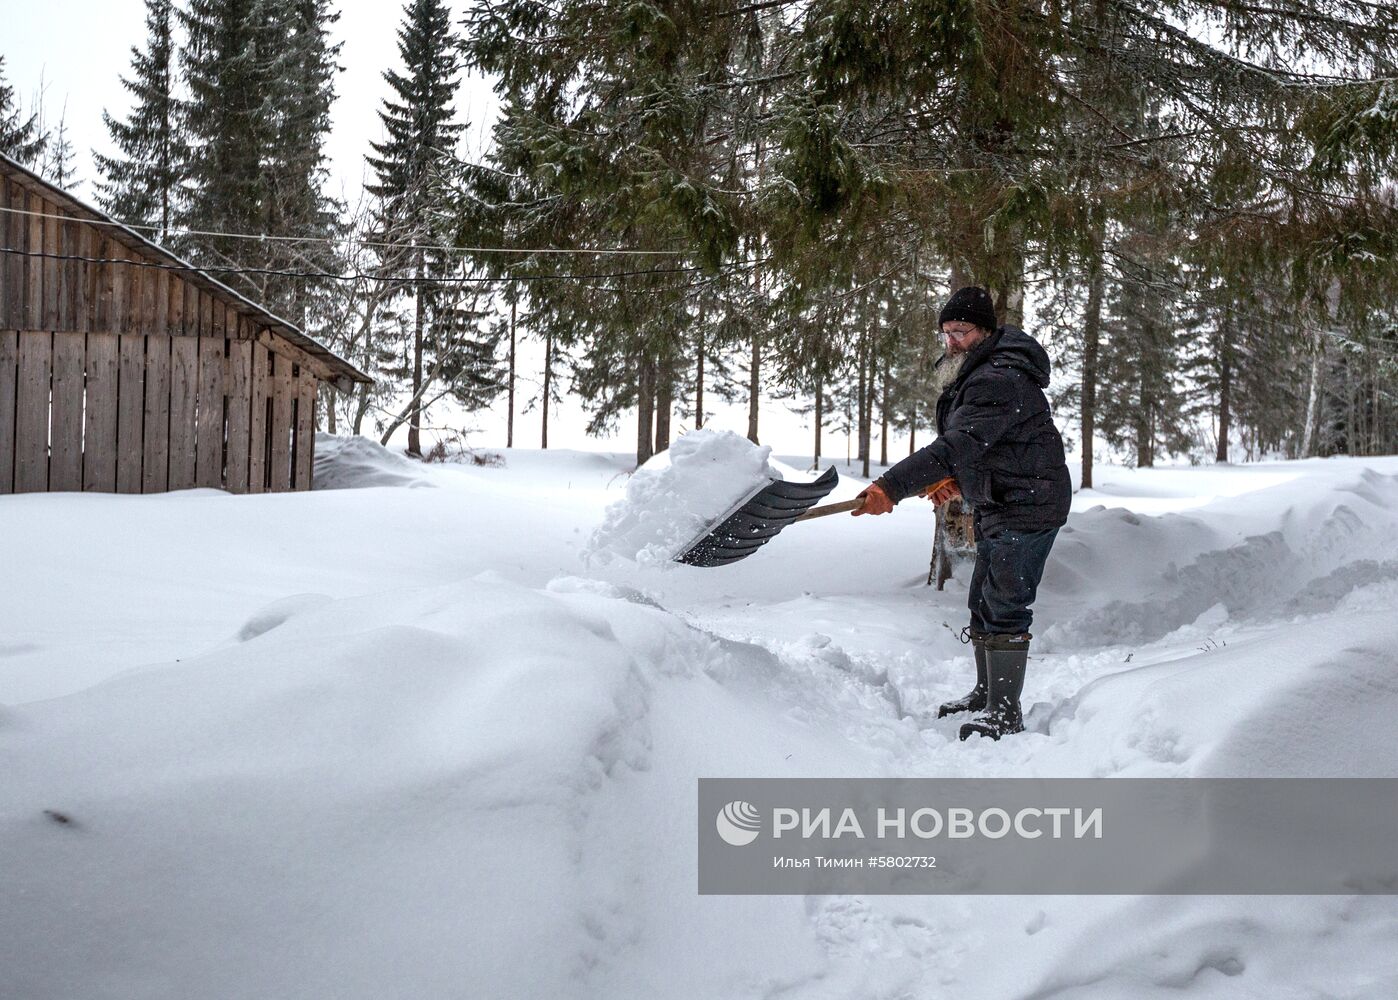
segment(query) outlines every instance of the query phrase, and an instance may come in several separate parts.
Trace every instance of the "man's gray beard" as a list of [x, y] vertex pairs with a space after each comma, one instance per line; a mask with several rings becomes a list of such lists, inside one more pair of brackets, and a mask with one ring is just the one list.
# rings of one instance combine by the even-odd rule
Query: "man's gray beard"
[[967, 356], [966, 352], [947, 353], [942, 356], [934, 368], [932, 375], [933, 398], [939, 398], [944, 391], [954, 382]]

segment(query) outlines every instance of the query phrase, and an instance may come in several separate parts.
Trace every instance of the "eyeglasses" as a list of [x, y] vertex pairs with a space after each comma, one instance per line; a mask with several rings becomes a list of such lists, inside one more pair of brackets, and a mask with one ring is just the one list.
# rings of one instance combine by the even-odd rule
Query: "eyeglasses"
[[956, 327], [948, 326], [943, 326], [943, 333], [956, 339], [962, 339], [974, 333], [977, 328], [971, 324]]

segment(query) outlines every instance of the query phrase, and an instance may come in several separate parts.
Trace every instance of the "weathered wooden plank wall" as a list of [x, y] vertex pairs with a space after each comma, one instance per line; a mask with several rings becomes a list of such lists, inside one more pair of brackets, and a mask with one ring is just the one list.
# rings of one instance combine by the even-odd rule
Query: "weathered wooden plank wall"
[[143, 427], [145, 360], [145, 336], [138, 334], [119, 334], [119, 386], [117, 450], [117, 491], [121, 493], [140, 493], [142, 489]]
[[169, 490], [191, 489], [195, 484], [197, 430], [196, 417], [198, 382], [198, 351], [200, 338], [185, 336], [169, 338], [172, 349], [170, 381], [171, 397], [169, 412]]
[[[43, 298], [42, 294], [43, 260], [41, 256], [27, 256], [26, 261], [26, 315], [23, 320], [15, 321], [7, 319], [5, 324], [35, 330], [43, 329]], [[44, 245], [44, 221], [43, 214], [46, 204], [37, 194], [31, 193], [28, 197], [29, 224], [28, 228], [26, 252], [31, 255], [42, 254]]]
[[261, 493], [266, 491], [270, 449], [269, 414], [269, 350], [255, 343], [252, 349], [250, 427], [249, 441], [250, 445], [248, 493]]
[[200, 337], [198, 341], [198, 403], [196, 485], [203, 487], [223, 487], [225, 480], [224, 450], [227, 404], [223, 378], [225, 363], [226, 338]]
[[111, 492], [116, 490], [116, 463], [118, 447], [119, 334], [92, 333], [87, 335], [85, 424], [84, 429], [83, 490], [88, 491]]
[[301, 369], [296, 379], [297, 391], [295, 433], [293, 452], [295, 459], [293, 474], [293, 488], [297, 490], [307, 490], [312, 488], [312, 479], [315, 420], [314, 416], [317, 391], [317, 382], [305, 369]]
[[143, 459], [142, 492], [161, 492], [168, 489], [168, 472], [170, 417], [170, 375], [171, 337], [151, 335], [147, 337], [145, 360], [145, 403], [143, 411]]
[[45, 491], [48, 485], [49, 403], [52, 357], [52, 334], [24, 332], [20, 334], [16, 413], [15, 492]]
[[292, 404], [294, 397], [294, 383], [291, 373], [291, 364], [285, 359], [274, 355], [272, 420], [271, 427], [271, 467], [268, 480], [268, 489], [273, 492], [290, 490], [291, 486], [291, 454]]
[[[23, 247], [24, 216], [12, 213], [11, 208], [22, 209], [26, 201], [21, 190], [6, 178], [0, 176], [0, 227], [0, 246], [13, 249]], [[18, 316], [22, 308], [23, 280], [22, 259], [17, 253], [2, 253], [0, 257], [0, 316], [9, 317]]]
[[85, 334], [61, 332], [53, 334], [53, 353], [51, 395], [51, 418], [48, 490], [58, 492], [73, 492], [82, 490], [83, 415], [85, 386], [84, 382], [85, 360]]
[[204, 337], [0, 330], [0, 492], [79, 491], [155, 492], [204, 486], [245, 493], [310, 489], [313, 464], [317, 379], [303, 368], [251, 341]]
[[248, 337], [253, 331], [236, 332], [247, 317], [236, 305], [186, 277], [166, 261], [150, 258], [124, 244], [109, 227], [90, 222], [10, 177], [0, 176], [0, 246], [11, 252], [0, 253], [0, 329], [124, 333], [129, 332]]
[[241, 493], [250, 492], [249, 475], [251, 428], [252, 357], [254, 344], [246, 340], [235, 340], [228, 343], [229, 352], [226, 361], [225, 380], [227, 388], [227, 407], [226, 488], [233, 492]]
[[17, 252], [0, 254], [0, 493], [48, 490], [146, 492], [202, 486], [249, 492], [310, 488], [316, 390], [323, 365], [254, 320], [252, 313], [134, 246], [130, 240], [49, 196], [33, 180], [0, 175], [0, 210], [0, 229], [0, 247]]
[[18, 354], [17, 331], [0, 330], [0, 495], [14, 492], [15, 427]]
[[59, 245], [58, 237], [61, 223], [53, 217], [57, 207], [40, 200], [41, 210], [47, 214], [40, 220], [42, 227], [42, 247], [43, 255], [40, 259], [42, 274], [41, 286], [42, 306], [40, 322], [35, 325], [34, 329], [54, 330], [61, 328], [59, 309], [61, 294], [58, 281], [59, 265], [58, 259]]

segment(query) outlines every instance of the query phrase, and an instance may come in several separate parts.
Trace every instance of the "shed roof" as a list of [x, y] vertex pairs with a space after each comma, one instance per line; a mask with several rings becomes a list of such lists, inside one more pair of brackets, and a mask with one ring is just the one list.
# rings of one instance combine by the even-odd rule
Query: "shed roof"
[[203, 270], [40, 176], [0, 151], [0, 174], [8, 175], [26, 187], [42, 189], [43, 195], [74, 214], [75, 218], [100, 226], [127, 249], [176, 267], [184, 279], [220, 298], [255, 323], [265, 326], [325, 366], [333, 382], [371, 383], [373, 379], [288, 321], [277, 316], [261, 305], [213, 277]]

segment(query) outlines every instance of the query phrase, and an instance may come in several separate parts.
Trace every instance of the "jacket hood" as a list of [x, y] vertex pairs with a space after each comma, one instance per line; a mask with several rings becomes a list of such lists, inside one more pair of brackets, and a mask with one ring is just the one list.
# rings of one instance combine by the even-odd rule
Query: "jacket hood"
[[1050, 381], [1051, 363], [1046, 351], [1037, 341], [1015, 326], [1006, 324], [1001, 327], [997, 337], [992, 342], [987, 361], [991, 364], [1018, 368], [1030, 376], [1040, 388], [1047, 388]]

